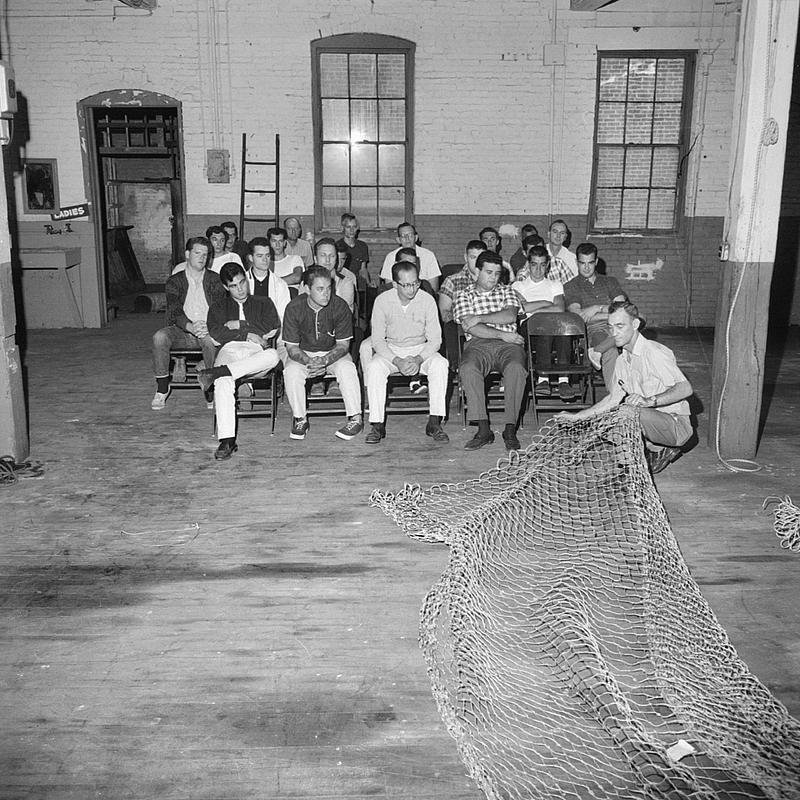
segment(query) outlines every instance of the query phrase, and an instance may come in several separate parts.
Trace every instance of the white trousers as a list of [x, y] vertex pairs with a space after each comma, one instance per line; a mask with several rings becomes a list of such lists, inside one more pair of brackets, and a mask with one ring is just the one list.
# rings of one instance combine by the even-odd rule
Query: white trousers
[[226, 343], [220, 350], [215, 359], [215, 366], [227, 365], [232, 375], [216, 378], [214, 386], [215, 413], [218, 439], [233, 438], [236, 434], [235, 395], [235, 384], [237, 379], [260, 376], [272, 370], [279, 363], [279, 356], [275, 349], [263, 349], [259, 344], [248, 341]]
[[[350, 417], [361, 413], [361, 389], [356, 367], [349, 354], [345, 355], [327, 367], [326, 375], [334, 377], [338, 383], [344, 403], [346, 415]], [[307, 412], [305, 383], [308, 377], [308, 370], [307, 366], [289, 358], [284, 369], [284, 379], [285, 393], [295, 418], [305, 418]], [[309, 357], [325, 356], [326, 352], [305, 352]]]
[[[375, 353], [370, 338], [362, 343], [360, 350], [360, 359], [368, 396], [370, 424], [385, 422], [386, 390], [388, 376], [401, 374], [393, 363]], [[429, 414], [444, 418], [446, 414], [446, 396], [448, 377], [448, 361], [438, 353], [435, 353], [420, 364], [420, 374], [428, 376]], [[390, 348], [395, 356], [404, 357], [417, 355], [424, 349], [425, 344], [404, 348]]]

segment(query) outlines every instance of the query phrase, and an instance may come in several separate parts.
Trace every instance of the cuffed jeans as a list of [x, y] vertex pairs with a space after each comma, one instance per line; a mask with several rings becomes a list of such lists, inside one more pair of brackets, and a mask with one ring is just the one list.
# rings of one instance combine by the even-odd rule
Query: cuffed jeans
[[[348, 353], [328, 366], [326, 373], [336, 379], [340, 388], [345, 407], [346, 416], [351, 417], [361, 413], [361, 390], [358, 376], [355, 365]], [[308, 370], [307, 366], [289, 358], [284, 369], [284, 379], [285, 393], [295, 418], [305, 418], [307, 409], [305, 384], [308, 377]], [[305, 352], [309, 357], [325, 356], [327, 352]]]
[[202, 350], [204, 366], [209, 369], [213, 366], [217, 348], [217, 342], [210, 336], [199, 338], [175, 325], [157, 330], [153, 336], [153, 346], [152, 350], [154, 373], [156, 377], [164, 377], [169, 375], [170, 349], [181, 349]]
[[[363, 342], [360, 351], [360, 359], [368, 396], [370, 423], [380, 423], [385, 421], [386, 391], [388, 376], [402, 374], [392, 362], [374, 352], [370, 338]], [[442, 418], [446, 416], [446, 396], [448, 376], [448, 361], [438, 353], [435, 353], [420, 364], [419, 373], [428, 376], [429, 413]], [[424, 349], [425, 344], [404, 348], [390, 348], [395, 356], [404, 357], [417, 355]]]
[[236, 341], [225, 344], [221, 349], [215, 360], [215, 366], [227, 365], [232, 375], [216, 378], [214, 385], [214, 394], [217, 435], [219, 439], [234, 438], [236, 433], [235, 395], [237, 379], [259, 376], [271, 371], [279, 363], [279, 356], [275, 349], [263, 349], [259, 344], [248, 341]]
[[522, 346], [505, 342], [497, 339], [481, 339], [476, 337], [467, 342], [463, 352], [459, 372], [462, 387], [465, 392], [469, 419], [475, 421], [488, 420], [485, 395], [485, 378], [492, 371], [502, 372], [504, 389], [504, 411], [503, 420], [505, 425], [511, 424], [516, 425], [525, 391], [527, 373], [525, 352]]

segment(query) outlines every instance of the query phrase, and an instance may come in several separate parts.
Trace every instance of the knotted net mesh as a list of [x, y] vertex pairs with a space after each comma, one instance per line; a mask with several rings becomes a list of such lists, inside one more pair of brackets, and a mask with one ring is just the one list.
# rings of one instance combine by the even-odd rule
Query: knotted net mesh
[[413, 538], [446, 544], [450, 551], [448, 567], [423, 603], [420, 635], [436, 702], [472, 778], [490, 800], [576, 798], [670, 798], [800, 798], [800, 725], [746, 668], [687, 570], [646, 466], [637, 417], [621, 411], [585, 422], [550, 422], [532, 445], [471, 482], [421, 488], [410, 485], [397, 494], [375, 492], [371, 498]]

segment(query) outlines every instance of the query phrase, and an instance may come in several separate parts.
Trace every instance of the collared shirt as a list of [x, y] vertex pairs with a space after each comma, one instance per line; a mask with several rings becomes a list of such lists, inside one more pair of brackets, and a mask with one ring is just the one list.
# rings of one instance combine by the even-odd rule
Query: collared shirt
[[395, 288], [379, 294], [374, 303], [371, 320], [372, 344], [375, 353], [390, 361], [395, 357], [392, 348], [399, 349], [425, 345], [418, 355], [425, 361], [438, 351], [441, 345], [441, 330], [436, 303], [432, 297], [423, 291], [418, 291], [412, 300], [406, 305], [402, 304]]
[[287, 256], [295, 255], [300, 257], [304, 267], [311, 266], [314, 262], [313, 251], [311, 245], [307, 240], [301, 238], [293, 245], [288, 239], [284, 253]]
[[[422, 280], [428, 280], [438, 277], [441, 273], [438, 261], [435, 255], [432, 251], [420, 246], [415, 247], [419, 261], [419, 278]], [[392, 281], [392, 267], [395, 262], [396, 253], [402, 248], [396, 248], [385, 257], [380, 277], [387, 282]]]
[[545, 278], [538, 282], [534, 282], [530, 277], [520, 280], [518, 280], [512, 284], [512, 288], [520, 294], [526, 302], [539, 301], [547, 301], [552, 303], [555, 298], [564, 294], [564, 290], [562, 284], [558, 281]]
[[306, 352], [324, 352], [332, 350], [337, 342], [350, 340], [353, 334], [352, 315], [345, 301], [336, 295], [332, 296], [328, 305], [321, 309], [312, 309], [308, 295], [298, 295], [287, 306], [284, 314], [283, 331], [284, 343], [297, 345]]
[[[632, 350], [623, 348], [616, 362], [613, 381], [615, 393], [636, 394], [647, 397], [660, 394], [679, 383], [688, 380], [677, 365], [673, 352], [666, 346], [637, 334]], [[690, 412], [689, 404], [685, 399], [675, 403], [657, 407], [657, 411], [688, 416]]]
[[553, 255], [551, 245], [547, 243], [546, 248], [551, 257], [550, 266], [547, 277], [554, 280], [557, 280], [564, 284], [578, 275], [577, 259], [575, 253], [562, 246], [557, 255]]
[[183, 304], [183, 310], [188, 319], [193, 322], [206, 320], [209, 308], [209, 304], [205, 294], [203, 277], [204, 277], [205, 270], [199, 273], [187, 271], [186, 276], [188, 283], [188, 289], [186, 298]]
[[442, 283], [439, 290], [439, 294], [448, 296], [453, 301], [456, 295], [474, 284], [474, 280], [466, 265], [459, 272], [447, 276]]
[[268, 297], [273, 301], [279, 316], [282, 322], [285, 309], [291, 299], [291, 295], [288, 286], [284, 280], [276, 276], [271, 270], [267, 272], [267, 277], [262, 280], [257, 279], [252, 268], [246, 272], [250, 286], [251, 295]]
[[[480, 292], [474, 284], [457, 295], [454, 301], [453, 316], [455, 322], [461, 324], [463, 319], [468, 316], [481, 315], [497, 312], [512, 306], [519, 311], [521, 301], [510, 286], [499, 284], [490, 292]], [[517, 321], [507, 323], [484, 323], [494, 328], [514, 333], [517, 331]], [[472, 338], [469, 332], [464, 332], [468, 341]]]
[[624, 294], [617, 280], [611, 276], [596, 274], [594, 282], [580, 275], [567, 282], [564, 286], [565, 301], [567, 308], [575, 302], [583, 309], [593, 305], [601, 305], [608, 306], [615, 298]]

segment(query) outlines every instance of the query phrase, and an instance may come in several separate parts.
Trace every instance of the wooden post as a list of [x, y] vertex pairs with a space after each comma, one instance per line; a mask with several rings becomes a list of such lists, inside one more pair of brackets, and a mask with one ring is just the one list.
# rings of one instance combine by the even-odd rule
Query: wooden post
[[753, 459], [757, 450], [764, 372], [764, 358], [769, 315], [769, 299], [776, 244], [796, 35], [800, 0], [777, 2], [766, 0], [744, 0], [737, 54], [736, 92], [732, 120], [732, 141], [735, 148], [731, 155], [730, 204], [726, 211], [725, 230], [730, 259], [722, 264], [722, 286], [716, 319], [709, 443], [714, 448], [718, 437], [721, 457]]
[[[18, 463], [29, 456], [26, 414], [19, 349], [16, 342], [16, 317], [14, 289], [12, 280], [10, 234], [8, 224], [8, 203], [5, 186], [0, 191], [0, 455], [11, 455]], [[4, 169], [7, 169], [7, 158], [3, 157]]]

